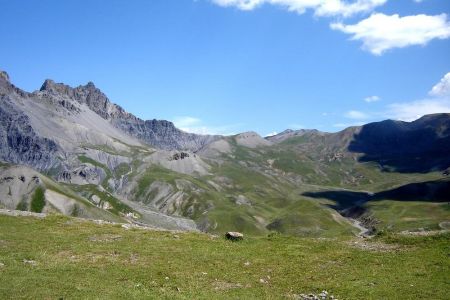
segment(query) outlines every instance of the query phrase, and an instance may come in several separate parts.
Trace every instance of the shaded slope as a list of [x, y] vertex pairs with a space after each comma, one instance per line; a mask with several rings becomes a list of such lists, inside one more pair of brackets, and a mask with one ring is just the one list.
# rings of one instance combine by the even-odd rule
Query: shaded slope
[[348, 146], [349, 151], [364, 154], [360, 158], [361, 162], [373, 161], [379, 164], [387, 171], [407, 172], [408, 173], [416, 172], [425, 173], [435, 170], [444, 170], [450, 166], [450, 114], [437, 114], [425, 116], [411, 123], [390, 120], [364, 125], [354, 137], [353, 141]]

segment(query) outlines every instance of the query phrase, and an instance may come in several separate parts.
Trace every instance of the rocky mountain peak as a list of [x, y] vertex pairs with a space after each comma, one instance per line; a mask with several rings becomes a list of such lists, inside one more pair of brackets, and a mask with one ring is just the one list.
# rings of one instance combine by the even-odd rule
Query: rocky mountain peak
[[85, 86], [86, 88], [91, 89], [96, 89], [96, 88], [95, 84], [91, 81], [89, 81]]
[[69, 86], [66, 85], [62, 83], [57, 83], [54, 81], [50, 79], [46, 79], [42, 85], [40, 89], [40, 91], [45, 91], [50, 93], [67, 95], [69, 96], [73, 93], [73, 89]]
[[16, 93], [21, 95], [22, 96], [26, 96], [27, 93], [15, 87], [10, 81], [10, 79], [8, 73], [4, 71], [0, 70], [0, 96], [3, 95], [5, 95], [11, 93]]
[[7, 72], [3, 71], [0, 70], [0, 80], [8, 82], [10, 82], [9, 75], [8, 76]]
[[85, 85], [81, 85], [75, 88], [69, 86], [62, 83], [56, 83], [52, 79], [47, 79], [43, 84], [40, 90], [42, 92], [46, 92], [58, 98], [63, 97], [67, 97], [72, 99], [80, 103], [85, 104], [92, 110], [98, 114], [102, 117], [106, 119], [110, 119], [111, 115], [109, 115], [119, 109], [117, 109], [112, 105], [107, 97], [95, 86], [93, 82], [89, 82]]
[[247, 132], [241, 133], [235, 136], [235, 141], [236, 139], [237, 144], [250, 148], [254, 148], [262, 146], [267, 146], [271, 145], [271, 142], [261, 137], [258, 133], [251, 131]]
[[295, 131], [291, 129], [287, 129], [278, 134], [279, 135], [287, 134], [292, 133]]
[[259, 134], [253, 131], [247, 131], [249, 132], [244, 132], [237, 135], [237, 138], [245, 138], [258, 137], [262, 137]]

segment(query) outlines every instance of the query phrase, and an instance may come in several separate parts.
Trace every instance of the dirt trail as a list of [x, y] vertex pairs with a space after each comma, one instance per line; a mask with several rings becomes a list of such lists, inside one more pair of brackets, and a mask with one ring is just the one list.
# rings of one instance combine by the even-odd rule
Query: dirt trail
[[360, 231], [357, 235], [359, 237], [366, 237], [370, 235], [369, 232], [372, 231], [368, 228], [363, 226], [361, 221], [351, 218], [348, 217], [347, 219], [351, 222], [352, 225]]
[[0, 209], [0, 215], [17, 216], [31, 216], [40, 218], [44, 218], [48, 215], [47, 214], [43, 213], [38, 213], [26, 211], [13, 210], [5, 209]]

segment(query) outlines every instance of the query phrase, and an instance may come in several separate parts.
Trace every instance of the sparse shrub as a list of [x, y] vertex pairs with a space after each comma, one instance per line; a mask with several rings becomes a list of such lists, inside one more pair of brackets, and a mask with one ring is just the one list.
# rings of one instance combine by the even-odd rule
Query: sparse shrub
[[81, 211], [81, 209], [79, 205], [78, 204], [74, 204], [73, 207], [71, 214], [72, 216], [76, 217], [80, 215]]
[[31, 202], [31, 211], [34, 212], [41, 213], [45, 205], [45, 192], [43, 188], [42, 187], [38, 187], [35, 191]]
[[16, 210], [25, 211], [27, 211], [28, 210], [28, 206], [26, 200], [24, 199], [22, 199], [18, 204], [16, 208]]

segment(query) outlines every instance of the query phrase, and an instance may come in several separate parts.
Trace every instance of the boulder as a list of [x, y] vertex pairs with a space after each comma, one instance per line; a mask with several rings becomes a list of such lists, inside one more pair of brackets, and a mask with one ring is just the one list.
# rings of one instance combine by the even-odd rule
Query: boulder
[[225, 235], [226, 239], [234, 241], [239, 241], [244, 239], [244, 235], [242, 233], [236, 232], [227, 232]]

